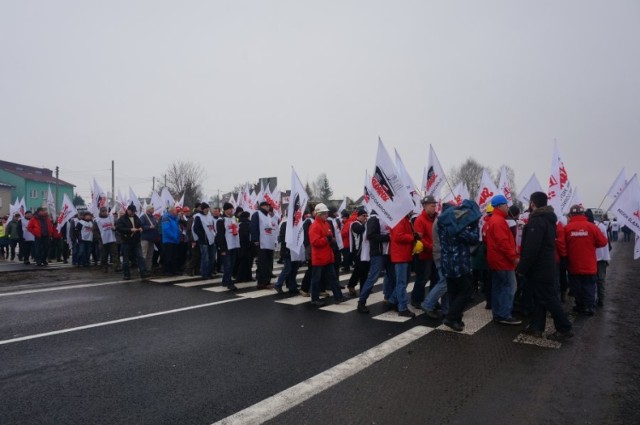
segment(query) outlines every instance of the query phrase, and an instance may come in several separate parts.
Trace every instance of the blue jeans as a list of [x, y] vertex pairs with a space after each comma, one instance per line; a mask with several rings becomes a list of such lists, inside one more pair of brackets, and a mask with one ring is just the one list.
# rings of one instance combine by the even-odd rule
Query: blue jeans
[[449, 302], [447, 292], [447, 280], [441, 272], [440, 266], [436, 266], [436, 274], [438, 278], [437, 282], [430, 290], [421, 306], [423, 310], [427, 310], [434, 311], [437, 303], [440, 298], [441, 302], [442, 311], [443, 315], [447, 315], [449, 307]]
[[225, 255], [221, 255], [222, 259], [223, 269], [223, 275], [222, 284], [226, 286], [232, 285], [232, 277], [233, 267], [235, 262], [238, 249], [231, 249], [227, 250]]
[[398, 311], [402, 311], [407, 310], [408, 298], [406, 289], [408, 281], [409, 267], [409, 263], [394, 263], [396, 282], [394, 291], [388, 300], [392, 304], [397, 305]]
[[89, 266], [90, 262], [90, 254], [92, 247], [92, 241], [88, 241], [81, 240], [79, 243], [79, 248], [78, 265], [85, 266]]
[[492, 304], [493, 318], [498, 320], [503, 319], [508, 319], [512, 317], [512, 313], [514, 297], [517, 287], [515, 275], [515, 271], [492, 270]]
[[284, 257], [283, 262], [284, 266], [277, 280], [275, 287], [278, 288], [282, 288], [283, 284], [286, 282], [289, 291], [296, 291], [297, 289], [296, 275], [300, 266], [300, 262], [296, 261], [292, 262], [290, 257]]
[[210, 245], [208, 244], [200, 244], [200, 273], [203, 278], [207, 278], [212, 275], [213, 268], [215, 264], [216, 248], [215, 244]]
[[380, 274], [384, 267], [386, 271], [385, 277], [383, 285], [384, 298], [388, 300], [393, 293], [395, 286], [395, 270], [392, 264], [388, 260], [388, 256], [380, 255], [378, 256], [371, 256], [369, 272], [366, 280], [362, 286], [360, 294], [359, 301], [364, 304], [372, 291], [372, 289]]
[[329, 281], [335, 300], [341, 300], [343, 296], [336, 276], [334, 264], [330, 264], [323, 266], [313, 266], [310, 286], [311, 294], [311, 300], [315, 301], [319, 300], [320, 284], [323, 277], [329, 280]]

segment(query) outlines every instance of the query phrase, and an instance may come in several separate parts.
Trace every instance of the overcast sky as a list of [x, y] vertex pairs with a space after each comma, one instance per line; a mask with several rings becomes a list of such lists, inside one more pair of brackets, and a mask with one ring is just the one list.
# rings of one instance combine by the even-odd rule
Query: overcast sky
[[0, 135], [2, 160], [61, 169], [61, 178], [76, 184], [80, 194], [88, 194], [90, 178], [95, 176], [105, 189], [110, 188], [110, 160], [116, 162], [116, 186], [126, 191], [130, 184], [140, 196], [149, 194], [152, 176], [160, 177], [173, 160], [198, 162], [206, 169], [205, 192], [210, 195], [262, 177], [277, 176], [282, 189], [289, 188], [291, 165], [305, 182], [326, 171], [336, 198], [361, 195], [365, 169], [372, 169], [379, 135], [391, 153], [395, 147], [419, 185], [432, 143], [446, 172], [470, 157], [495, 170], [504, 163], [514, 168], [519, 190], [534, 171], [545, 188], [550, 170], [553, 143], [556, 139], [570, 178], [589, 206], [597, 206], [621, 168], [626, 165], [628, 178], [640, 168], [640, 1], [363, 1], [159, 1], [90, 1], [28, 1], [0, 0]]

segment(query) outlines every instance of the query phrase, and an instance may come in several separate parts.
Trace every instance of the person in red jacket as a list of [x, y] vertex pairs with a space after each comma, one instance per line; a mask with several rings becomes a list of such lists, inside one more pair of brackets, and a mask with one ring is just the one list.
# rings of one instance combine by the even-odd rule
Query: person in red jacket
[[[436, 209], [437, 203], [435, 197], [429, 195], [422, 199], [423, 210], [414, 223], [414, 231], [419, 236], [423, 246], [423, 251], [416, 255], [415, 266], [416, 277], [413, 290], [411, 294], [411, 305], [419, 309], [425, 297], [425, 288], [426, 282], [430, 279], [433, 269], [433, 224], [437, 216]], [[436, 284], [432, 280], [431, 289]]]
[[502, 195], [496, 195], [490, 201], [495, 210], [487, 223], [485, 239], [487, 250], [487, 261], [492, 277], [492, 309], [494, 321], [503, 324], [517, 325], [522, 323], [512, 316], [514, 297], [517, 288], [515, 272], [519, 259], [516, 249], [515, 239], [506, 221], [508, 214], [508, 205], [506, 197]]
[[390, 238], [390, 247], [389, 251], [390, 261], [394, 264], [396, 279], [396, 286], [391, 296], [388, 301], [389, 305], [397, 307], [399, 316], [414, 318], [415, 314], [408, 309], [408, 297], [406, 289], [408, 281], [410, 270], [409, 266], [413, 259], [412, 253], [414, 241], [416, 240], [410, 220], [409, 215], [407, 215], [391, 229]]
[[315, 208], [316, 217], [309, 229], [309, 239], [311, 247], [311, 261], [313, 267], [310, 286], [311, 290], [311, 303], [316, 306], [322, 306], [326, 303], [319, 299], [320, 283], [323, 278], [329, 281], [334, 297], [335, 303], [340, 303], [346, 298], [342, 293], [335, 271], [334, 263], [335, 259], [333, 251], [336, 245], [336, 241], [327, 219], [329, 210], [325, 204], [319, 203]]
[[34, 242], [36, 265], [39, 266], [44, 266], [48, 265], [47, 258], [49, 246], [49, 240], [54, 237], [54, 229], [46, 208], [38, 207], [36, 213], [29, 221], [26, 228], [33, 234], [35, 238]]
[[564, 229], [567, 253], [569, 280], [575, 299], [574, 311], [589, 316], [594, 315], [596, 288], [597, 265], [596, 248], [607, 246], [607, 240], [598, 227], [588, 221], [584, 209], [581, 205], [573, 205], [570, 209], [570, 220]]
[[343, 220], [341, 230], [341, 235], [343, 244], [342, 255], [342, 271], [349, 272], [351, 266], [354, 262], [351, 256], [350, 243], [350, 239], [349, 230], [352, 222], [354, 222], [357, 218], [357, 210], [353, 211], [350, 216], [347, 211], [345, 209], [340, 213]]

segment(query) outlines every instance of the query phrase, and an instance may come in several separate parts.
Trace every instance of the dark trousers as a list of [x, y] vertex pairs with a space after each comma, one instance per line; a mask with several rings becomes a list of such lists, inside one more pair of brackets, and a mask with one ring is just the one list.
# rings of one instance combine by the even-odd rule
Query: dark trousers
[[447, 278], [447, 292], [449, 296], [450, 304], [449, 310], [446, 316], [447, 320], [460, 322], [462, 320], [463, 312], [471, 297], [472, 291], [473, 278], [472, 274], [468, 273], [459, 277], [451, 278]]
[[236, 262], [236, 257], [238, 249], [230, 249], [225, 252], [224, 255], [220, 254], [219, 260], [222, 262], [223, 268], [223, 275], [222, 284], [226, 286], [232, 286], [232, 278], [234, 265]]
[[162, 263], [163, 267], [163, 272], [166, 274], [172, 274], [177, 273], [178, 247], [178, 244], [174, 243], [163, 243]]
[[[431, 276], [432, 265], [433, 261], [431, 260], [421, 260], [417, 257], [414, 261], [415, 273], [416, 274], [414, 287], [411, 294], [411, 304], [420, 304], [424, 301], [425, 295], [425, 287], [427, 282]], [[435, 283], [432, 283], [431, 286], [435, 285]]]
[[47, 258], [49, 243], [49, 237], [43, 237], [41, 238], [35, 238], [34, 244], [35, 252], [35, 258], [37, 265], [41, 265], [47, 262]]
[[251, 248], [241, 247], [238, 253], [238, 259], [237, 263], [238, 265], [236, 277], [237, 282], [248, 282], [253, 279], [252, 274], [253, 253]]
[[17, 246], [19, 241], [17, 240], [11, 240], [10, 243], [10, 255], [11, 255], [10, 259], [13, 260], [15, 259], [15, 255], [16, 247]]
[[575, 299], [575, 305], [579, 311], [588, 308], [595, 308], [596, 288], [596, 275], [569, 275], [569, 280]]
[[359, 282], [361, 291], [363, 286], [367, 278], [369, 271], [370, 265], [370, 261], [362, 261], [358, 258], [354, 258], [354, 266], [348, 285], [349, 288], [355, 288]]
[[145, 265], [144, 257], [142, 255], [142, 250], [140, 242], [133, 244], [122, 243], [122, 253], [123, 259], [122, 264], [123, 276], [128, 278], [130, 275], [130, 260], [133, 256], [135, 259], [141, 275], [146, 274], [147, 272]]
[[115, 265], [116, 269], [120, 269], [121, 265], [120, 258], [117, 248], [116, 242], [110, 242], [112, 243], [103, 244], [101, 250], [101, 265], [106, 271], [108, 268], [108, 259], [111, 255], [111, 262]]
[[[309, 260], [307, 264], [307, 270], [306, 270], [301, 283], [301, 290], [305, 292], [310, 292], [311, 278], [312, 278], [313, 268], [311, 260]], [[322, 290], [325, 288], [323, 287], [320, 289]]]
[[319, 300], [319, 294], [322, 289], [322, 282], [328, 283], [332, 290], [334, 299], [339, 300], [343, 297], [338, 281], [334, 266], [332, 263], [324, 266], [315, 266], [313, 269], [311, 281], [311, 300], [314, 301]]
[[572, 326], [565, 313], [559, 300], [557, 286], [555, 282], [544, 282], [527, 280], [527, 284], [533, 289], [534, 305], [532, 320], [529, 326], [533, 330], [540, 331], [544, 331], [545, 327], [547, 310], [551, 313], [556, 330], [560, 332], [566, 332], [571, 330]]
[[257, 277], [256, 275], [258, 285], [266, 285], [270, 284], [273, 268], [274, 250], [264, 249], [260, 249], [258, 254], [257, 263]]

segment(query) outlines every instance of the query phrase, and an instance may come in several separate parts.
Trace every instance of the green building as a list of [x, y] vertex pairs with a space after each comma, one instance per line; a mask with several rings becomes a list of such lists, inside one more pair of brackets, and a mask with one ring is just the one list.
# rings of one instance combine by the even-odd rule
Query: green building
[[59, 212], [64, 193], [73, 200], [75, 185], [59, 179], [55, 178], [52, 170], [45, 168], [41, 168], [20, 164], [0, 160], [0, 182], [12, 186], [10, 203], [14, 203], [17, 197], [24, 197], [27, 210], [34, 210], [38, 207], [46, 206], [48, 189], [49, 185], [54, 196], [56, 195], [56, 184], [58, 189], [58, 193], [56, 203], [56, 208]]

